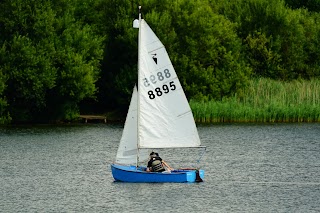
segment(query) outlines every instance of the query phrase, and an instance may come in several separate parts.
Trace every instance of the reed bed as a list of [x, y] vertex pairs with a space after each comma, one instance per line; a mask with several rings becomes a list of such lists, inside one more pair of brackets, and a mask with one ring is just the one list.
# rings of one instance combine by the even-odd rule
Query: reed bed
[[297, 80], [289, 82], [276, 81], [269, 79], [262, 78], [251, 80], [247, 88], [240, 91], [232, 97], [224, 99], [220, 101], [214, 101], [202, 102], [191, 100], [190, 105], [194, 115], [196, 122], [206, 123], [219, 122], [320, 122], [320, 79], [304, 80]]

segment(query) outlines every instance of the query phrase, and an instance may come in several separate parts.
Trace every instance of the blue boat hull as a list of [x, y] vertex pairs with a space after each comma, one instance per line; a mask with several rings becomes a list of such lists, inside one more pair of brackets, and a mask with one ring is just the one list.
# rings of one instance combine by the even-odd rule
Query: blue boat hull
[[192, 170], [194, 169], [186, 170], [174, 170], [169, 173], [146, 172], [144, 167], [129, 166], [113, 164], [112, 163], [111, 168], [113, 177], [116, 181], [142, 183], [152, 183], [175, 182], [197, 182], [204, 178], [204, 170]]

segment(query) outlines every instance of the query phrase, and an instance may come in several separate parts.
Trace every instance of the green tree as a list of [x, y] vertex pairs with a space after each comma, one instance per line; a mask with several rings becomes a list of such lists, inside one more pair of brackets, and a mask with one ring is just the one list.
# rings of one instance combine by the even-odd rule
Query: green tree
[[319, 52], [314, 47], [319, 44], [319, 22], [316, 15], [310, 14], [307, 10], [301, 9], [293, 10], [287, 7], [284, 1], [272, 0], [238, 0], [225, 2], [219, 10], [228, 18], [237, 25], [237, 30], [238, 34], [242, 39], [246, 47], [246, 56], [252, 67], [255, 75], [285, 80], [292, 80], [300, 77], [308, 79], [319, 76], [319, 59]]
[[309, 10], [309, 11], [320, 12], [320, 1], [318, 0], [285, 0], [286, 4], [292, 8], [294, 9], [301, 8], [305, 8]]
[[132, 22], [138, 15], [138, 5], [135, 4], [130, 0], [119, 1], [115, 0], [110, 0], [105, 2], [102, 18], [102, 22], [106, 24], [105, 32], [108, 36], [105, 41], [105, 47], [104, 58], [102, 63], [101, 76], [97, 84], [99, 88], [99, 94], [98, 99], [100, 104], [100, 108], [104, 109], [120, 109], [122, 112], [126, 110], [131, 96], [133, 87], [137, 80], [137, 61], [138, 57], [137, 53], [138, 39], [138, 31], [132, 27]]
[[236, 33], [234, 24], [221, 15], [215, 13], [212, 8], [209, 1], [196, 1], [198, 0], [186, 1], [177, 1], [174, 5], [170, 5], [168, 9], [172, 16], [172, 28], [175, 33], [170, 33], [176, 35], [175, 40], [176, 45], [173, 49], [172, 59], [177, 71], [180, 76], [188, 97], [196, 99], [220, 99], [225, 96], [228, 96], [236, 92], [246, 84], [251, 74], [251, 70], [244, 60], [241, 41]]
[[[160, 2], [155, 0], [141, 1], [142, 9], [142, 15], [160, 39], [165, 46], [186, 92], [188, 98], [205, 99], [221, 99], [221, 97], [232, 94], [245, 85], [252, 71], [245, 62], [242, 52], [242, 44], [235, 31], [235, 26], [229, 21], [222, 16], [214, 13], [210, 6], [210, 1], [191, 0], [179, 0], [173, 1], [165, 0]], [[132, 28], [132, 20], [138, 16], [137, 5], [128, 0], [114, 5], [113, 1], [109, 1], [108, 6], [109, 22], [112, 27], [108, 31], [107, 49], [102, 77], [100, 83], [105, 83], [104, 92], [109, 94], [100, 96], [109, 103], [127, 106], [132, 89], [137, 77], [137, 39], [138, 32]], [[117, 97], [113, 95], [117, 93]]]
[[279, 40], [275, 39], [271, 36], [268, 37], [263, 33], [257, 31], [247, 36], [248, 37], [244, 40], [247, 46], [246, 57], [250, 64], [255, 70], [255, 76], [258, 77], [278, 78], [280, 74], [285, 72], [281, 65], [281, 55], [279, 54], [280, 50]]
[[48, 4], [38, 5], [32, 2], [28, 2], [17, 0], [14, 1], [3, 1], [0, 6], [2, 11], [0, 20], [3, 31], [1, 35], [1, 42], [6, 45], [5, 54], [1, 66], [4, 73], [9, 78], [6, 82], [7, 86], [4, 93], [7, 98], [10, 113], [14, 121], [28, 121], [32, 120], [32, 114], [35, 114], [44, 109], [46, 103], [45, 90], [54, 87], [55, 69], [51, 66], [50, 59], [54, 50], [53, 44], [44, 37], [51, 37], [50, 24], [54, 19], [52, 11], [43, 9], [48, 8]]
[[[4, 95], [4, 91], [6, 87], [6, 81], [7, 79], [3, 72], [3, 68], [1, 66], [0, 68], [0, 124], [4, 124], [10, 122], [11, 120], [10, 114], [8, 112], [8, 105], [6, 99], [6, 98]], [[0, 49], [0, 64], [3, 64], [3, 59], [5, 56], [5, 45], [3, 45]]]
[[4, 92], [9, 106], [9, 111], [12, 116], [14, 122], [35, 121], [39, 121], [40, 118], [46, 121], [60, 119], [72, 119], [77, 115], [78, 111], [77, 105], [82, 99], [93, 96], [96, 90], [95, 83], [98, 77], [99, 67], [99, 61], [102, 57], [103, 52], [101, 45], [104, 38], [96, 35], [89, 26], [76, 19], [75, 13], [76, 9], [68, 0], [52, 1], [38, 1], [6, 0], [1, 2], [0, 7], [3, 12], [0, 16], [0, 26], [2, 26], [3, 31], [0, 37], [0, 42], [6, 45], [5, 54], [1, 68], [3, 72], [9, 78], [6, 82], [7, 86]]

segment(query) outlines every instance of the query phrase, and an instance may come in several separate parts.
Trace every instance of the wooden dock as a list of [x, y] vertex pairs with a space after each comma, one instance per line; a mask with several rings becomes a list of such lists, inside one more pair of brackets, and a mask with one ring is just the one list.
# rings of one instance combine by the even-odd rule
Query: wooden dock
[[107, 117], [102, 115], [80, 115], [79, 118], [83, 119], [86, 124], [88, 121], [89, 120], [103, 120], [105, 124], [107, 121]]

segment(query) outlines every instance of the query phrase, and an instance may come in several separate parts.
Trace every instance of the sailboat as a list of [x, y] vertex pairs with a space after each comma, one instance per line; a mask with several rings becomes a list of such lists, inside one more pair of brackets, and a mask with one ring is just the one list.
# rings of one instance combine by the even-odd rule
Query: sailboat
[[156, 149], [175, 148], [179, 149], [186, 148], [201, 148], [201, 143], [191, 109], [167, 52], [164, 46], [149, 26], [145, 20], [141, 18], [141, 7], [139, 7], [139, 19], [134, 20], [133, 24], [135, 28], [139, 28], [138, 49], [138, 82], [133, 91], [122, 135], [118, 149], [115, 162], [111, 164], [112, 175], [115, 181], [130, 182], [201, 182], [204, 178], [204, 170], [196, 168], [178, 169], [167, 172], [150, 172], [146, 171], [146, 166], [138, 165], [146, 162], [149, 157], [149, 151]]

